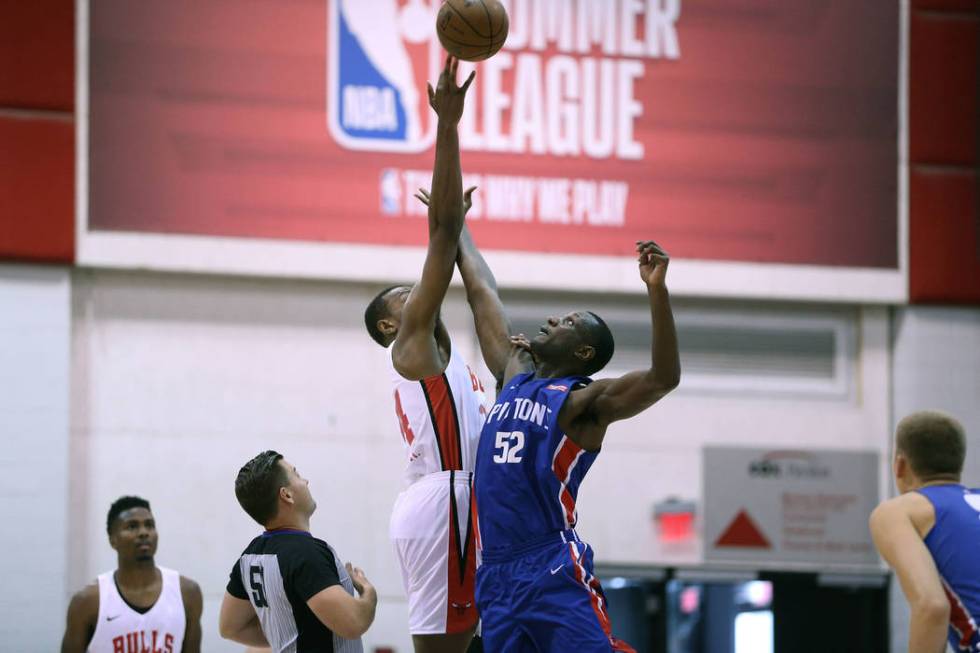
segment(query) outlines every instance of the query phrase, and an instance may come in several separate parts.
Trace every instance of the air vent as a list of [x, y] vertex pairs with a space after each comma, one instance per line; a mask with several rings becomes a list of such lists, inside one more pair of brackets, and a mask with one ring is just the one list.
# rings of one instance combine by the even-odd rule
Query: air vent
[[[854, 366], [856, 323], [856, 315], [850, 311], [792, 309], [782, 313], [777, 310], [759, 312], [742, 309], [724, 310], [688, 310], [675, 308], [683, 367], [682, 390], [719, 392], [727, 394], [805, 395], [840, 399], [848, 395]], [[616, 354], [603, 376], [617, 375], [626, 371], [648, 367], [650, 359], [650, 328], [647, 313], [639, 306], [637, 311], [625, 311], [621, 308], [604, 314], [614, 333], [617, 345]], [[534, 321], [515, 316], [514, 328], [530, 335], [536, 333], [540, 325], [540, 318]]]

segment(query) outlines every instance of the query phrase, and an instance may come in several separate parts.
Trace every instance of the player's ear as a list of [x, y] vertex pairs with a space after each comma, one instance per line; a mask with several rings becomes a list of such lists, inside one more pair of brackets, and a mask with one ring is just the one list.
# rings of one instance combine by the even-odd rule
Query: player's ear
[[389, 319], [380, 319], [376, 325], [379, 332], [386, 336], [393, 336], [397, 331], [397, 324], [393, 321]]
[[114, 550], [118, 550], [118, 545], [116, 537], [115, 529], [112, 529], [109, 533], [109, 537], [108, 535], [110, 545]]
[[294, 498], [292, 492], [288, 486], [283, 486], [279, 488], [279, 498], [287, 503], [292, 504], [294, 503]]
[[586, 362], [589, 361], [595, 357], [595, 348], [589, 345], [582, 344], [574, 352], [575, 357], [582, 362]]
[[904, 455], [900, 452], [896, 452], [894, 460], [893, 467], [894, 474], [896, 478], [903, 478], [907, 476], [909, 471], [909, 467], [908, 462]]

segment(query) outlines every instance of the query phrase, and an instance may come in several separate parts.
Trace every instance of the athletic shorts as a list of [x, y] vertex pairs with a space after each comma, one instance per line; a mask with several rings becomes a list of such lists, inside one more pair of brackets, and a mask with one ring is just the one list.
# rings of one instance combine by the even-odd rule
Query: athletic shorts
[[478, 618], [474, 597], [476, 559], [475, 535], [472, 531], [471, 494], [471, 472], [448, 471], [428, 475], [416, 481], [398, 496], [391, 516], [390, 532], [408, 600], [410, 633], [416, 635], [457, 633], [469, 630], [477, 624]]
[[502, 555], [484, 550], [481, 565], [477, 572], [476, 595], [482, 621], [482, 635], [485, 650], [512, 653], [608, 653], [612, 651], [635, 651], [629, 645], [613, 638], [603, 590], [593, 572], [593, 555], [590, 547], [580, 541], [572, 529], [530, 543], [520, 551]]

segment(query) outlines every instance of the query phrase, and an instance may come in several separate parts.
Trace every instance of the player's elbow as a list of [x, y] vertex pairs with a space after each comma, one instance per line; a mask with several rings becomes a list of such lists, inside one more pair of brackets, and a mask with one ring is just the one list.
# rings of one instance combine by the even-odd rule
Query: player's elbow
[[915, 615], [923, 622], [935, 624], [939, 623], [944, 624], [949, 621], [950, 613], [950, 606], [948, 601], [945, 596], [931, 595], [918, 597], [910, 602], [910, 610]]
[[681, 379], [680, 368], [673, 370], [654, 370], [649, 378], [652, 393], [659, 399], [671, 392], [679, 386]]
[[344, 639], [352, 640], [357, 639], [366, 633], [372, 623], [371, 619], [364, 618], [359, 615], [350, 615], [349, 617], [337, 621], [332, 629], [335, 634]]
[[219, 617], [219, 634], [221, 638], [229, 640], [234, 640], [235, 636], [238, 634], [239, 630], [231, 625], [225, 617]]

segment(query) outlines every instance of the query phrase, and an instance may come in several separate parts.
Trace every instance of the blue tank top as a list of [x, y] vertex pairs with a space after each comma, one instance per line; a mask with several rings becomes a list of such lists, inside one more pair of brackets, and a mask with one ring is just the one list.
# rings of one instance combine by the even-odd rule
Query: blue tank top
[[485, 555], [493, 555], [524, 548], [533, 543], [574, 527], [577, 521], [576, 500], [579, 486], [599, 452], [586, 452], [564, 434], [558, 424], [558, 413], [574, 387], [592, 382], [588, 377], [536, 378], [532, 372], [516, 376], [505, 385], [488, 415], [479, 441], [474, 479], [474, 488], [480, 541]]
[[980, 565], [980, 489], [969, 489], [957, 484], [926, 486], [917, 491], [931, 502], [935, 510], [935, 524], [926, 537], [924, 541], [936, 564], [950, 605], [949, 641], [953, 651], [980, 653]]

